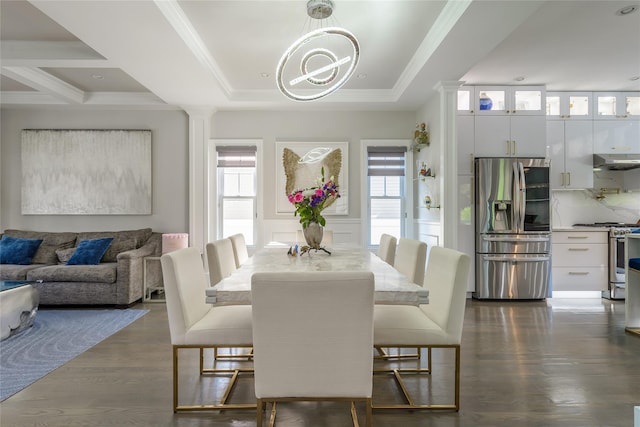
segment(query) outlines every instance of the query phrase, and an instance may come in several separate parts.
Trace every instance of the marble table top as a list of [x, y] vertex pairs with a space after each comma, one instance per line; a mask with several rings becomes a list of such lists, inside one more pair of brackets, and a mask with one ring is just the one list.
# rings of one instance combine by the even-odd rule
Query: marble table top
[[355, 248], [331, 248], [331, 256], [320, 251], [297, 257], [287, 255], [288, 248], [267, 248], [258, 251], [244, 263], [232, 275], [206, 290], [206, 302], [212, 304], [251, 304], [251, 277], [254, 272], [273, 272], [288, 271], [292, 273], [302, 273], [314, 271], [373, 271], [375, 280], [375, 302], [390, 304], [408, 304], [415, 305], [428, 303], [428, 289], [411, 282], [394, 268], [369, 251]]

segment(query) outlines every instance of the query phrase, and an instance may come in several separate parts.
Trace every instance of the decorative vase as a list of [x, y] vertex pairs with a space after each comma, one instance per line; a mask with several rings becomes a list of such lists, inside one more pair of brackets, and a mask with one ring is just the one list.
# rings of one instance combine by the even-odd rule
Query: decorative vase
[[480, 94], [479, 103], [480, 110], [491, 110], [492, 108], [492, 100], [491, 98], [487, 96], [488, 95], [484, 92]]
[[314, 222], [310, 222], [305, 229], [303, 227], [303, 234], [307, 243], [309, 247], [315, 249], [319, 249], [323, 238], [323, 227], [319, 224]]

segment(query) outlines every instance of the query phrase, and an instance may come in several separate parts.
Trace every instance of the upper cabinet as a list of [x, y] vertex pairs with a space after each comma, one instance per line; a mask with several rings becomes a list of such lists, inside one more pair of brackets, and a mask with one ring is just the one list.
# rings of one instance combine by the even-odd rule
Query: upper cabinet
[[627, 120], [629, 119], [636, 120], [640, 119], [640, 92], [593, 92], [594, 114], [594, 118], [600, 120]]
[[546, 118], [552, 120], [567, 120], [576, 119], [580, 120], [591, 119], [593, 116], [593, 100], [591, 92], [546, 92]]
[[473, 109], [477, 115], [545, 115], [545, 89], [541, 86], [476, 86], [475, 88]]

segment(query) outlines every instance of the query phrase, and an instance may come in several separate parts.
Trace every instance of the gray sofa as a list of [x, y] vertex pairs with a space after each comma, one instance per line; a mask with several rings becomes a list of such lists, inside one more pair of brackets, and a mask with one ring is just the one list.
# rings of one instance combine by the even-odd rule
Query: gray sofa
[[[160, 233], [155, 233], [149, 228], [136, 230], [93, 232], [46, 232], [19, 230], [5, 230], [3, 235], [18, 238], [43, 240], [29, 265], [0, 264], [0, 280], [21, 280], [34, 281], [33, 286], [39, 291], [40, 305], [107, 305], [121, 307], [127, 307], [143, 298], [143, 257], [161, 256], [162, 237]], [[65, 261], [69, 258], [80, 241], [96, 239], [112, 236], [113, 240], [98, 265], [66, 265]], [[159, 262], [147, 263], [147, 286], [158, 286], [162, 276]]]

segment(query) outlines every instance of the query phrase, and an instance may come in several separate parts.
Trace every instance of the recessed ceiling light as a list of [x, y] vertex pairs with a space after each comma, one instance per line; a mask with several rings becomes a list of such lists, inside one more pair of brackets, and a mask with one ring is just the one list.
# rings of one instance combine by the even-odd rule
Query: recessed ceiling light
[[361, 73], [356, 76], [357, 79], [365, 79], [367, 78], [367, 74], [365, 73]]
[[261, 72], [263, 73], [260, 73], [260, 75], [262, 78], [266, 78], [270, 77], [270, 73], [265, 72]]
[[615, 12], [616, 15], [621, 16], [625, 16], [633, 13], [637, 11], [638, 10], [638, 6], [634, 5], [630, 5], [621, 8]]
[[97, 74], [93, 74], [90, 76], [94, 79], [99, 80], [103, 80], [104, 78], [104, 76]]
[[522, 76], [518, 76], [513, 79], [516, 81], [524, 81], [525, 79], [526, 78]]
[[634, 81], [640, 80], [640, 76], [634, 76], [629, 79], [629, 80]]

